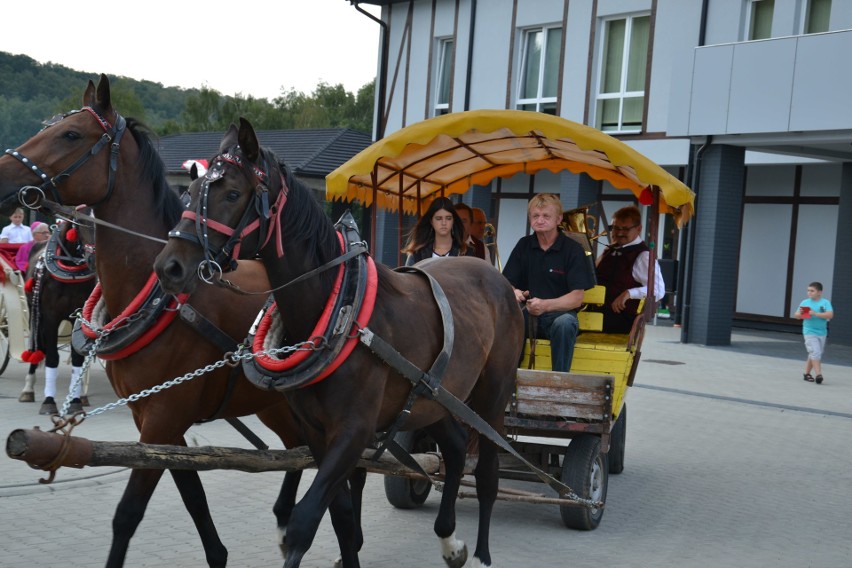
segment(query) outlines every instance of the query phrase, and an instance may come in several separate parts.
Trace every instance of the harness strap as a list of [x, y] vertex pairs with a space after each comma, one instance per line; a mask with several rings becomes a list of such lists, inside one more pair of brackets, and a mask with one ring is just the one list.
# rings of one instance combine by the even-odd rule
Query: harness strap
[[[196, 331], [199, 335], [212, 343], [225, 353], [236, 352], [239, 346], [236, 341], [214, 324], [199, 311], [189, 304], [182, 304], [179, 311], [180, 317], [183, 322]], [[226, 392], [218, 409], [211, 417], [203, 420], [198, 423], [211, 422], [221, 418], [230, 403], [240, 372], [238, 367], [231, 367], [226, 388]], [[257, 434], [236, 417], [223, 418], [248, 441], [258, 449], [266, 451], [269, 447]]]

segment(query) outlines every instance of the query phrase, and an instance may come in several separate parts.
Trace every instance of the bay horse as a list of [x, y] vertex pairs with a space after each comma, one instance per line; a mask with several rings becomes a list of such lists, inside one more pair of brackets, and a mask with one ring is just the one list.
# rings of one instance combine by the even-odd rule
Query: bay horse
[[[95, 234], [99, 298], [113, 334], [123, 329], [133, 333], [154, 309], [152, 305], [165, 305], [169, 299], [149, 303], [139, 291], [157, 289], [151, 267], [169, 229], [179, 221], [184, 205], [166, 181], [166, 170], [146, 129], [139, 121], [121, 116], [112, 106], [109, 80], [102, 74], [97, 86], [90, 80], [82, 98], [82, 108], [51, 119], [45, 128], [17, 148], [0, 157], [0, 206], [8, 208], [20, 199], [32, 207], [44, 202], [45, 193], [55, 202], [69, 206], [87, 205], [96, 213], [98, 225]], [[143, 443], [186, 445], [184, 433], [195, 423], [215, 418], [230, 418], [254, 414], [289, 447], [303, 445], [299, 427], [283, 395], [261, 391], [226, 366], [194, 379], [128, 403]], [[117, 396], [129, 397], [223, 359], [224, 349], [210, 340], [212, 332], [203, 336], [185, 320], [177, 317], [171, 321], [160, 319], [107, 360], [106, 372]], [[243, 339], [265, 298], [258, 296], [236, 296], [225, 290], [206, 286], [184, 302], [180, 309], [190, 306], [235, 343]], [[162, 470], [134, 469], [112, 520], [113, 537], [106, 566], [123, 566], [129, 544], [162, 475]], [[190, 470], [169, 470], [201, 539], [209, 566], [226, 566], [228, 553], [214, 525], [199, 474]], [[353, 487], [351, 500], [344, 486], [331, 513], [344, 564], [357, 552], [361, 538], [357, 517], [361, 487]], [[286, 530], [301, 471], [286, 475], [273, 510], [280, 532]], [[259, 262], [245, 262], [235, 274], [236, 281], [264, 282], [267, 276]], [[175, 315], [178, 306], [168, 301], [169, 307], [161, 313], [163, 318]], [[280, 533], [279, 544], [290, 537]], [[355, 475], [352, 484], [364, 482]]]
[[[191, 203], [154, 265], [163, 287], [173, 294], [198, 290], [198, 273], [215, 279], [218, 266], [230, 266], [235, 252], [246, 258], [258, 251], [274, 291], [278, 314], [290, 343], [316, 343], [321, 317], [325, 319], [341, 277], [339, 268], [313, 274], [342, 255], [341, 238], [311, 193], [268, 148], [260, 148], [254, 128], [243, 118], [238, 128], [231, 124], [207, 173], [190, 185]], [[417, 265], [417, 273], [403, 273], [375, 264], [375, 296], [372, 316], [359, 316], [352, 329], [353, 337], [368, 331], [386, 342], [419, 370], [446, 364], [440, 384], [501, 434], [505, 409], [513, 391], [523, 335], [523, 316], [507, 280], [487, 263], [475, 258], [430, 259]], [[467, 432], [439, 402], [420, 396], [407, 408], [413, 382], [381, 360], [358, 340], [347, 357], [326, 378], [318, 377], [292, 388], [283, 387], [291, 406], [306, 426], [308, 444], [318, 464], [318, 472], [309, 490], [295, 507], [288, 527], [286, 568], [297, 568], [310, 546], [324, 512], [336, 490], [351, 473], [362, 451], [373, 441], [375, 432], [424, 429], [439, 445], [446, 470], [444, 491], [434, 530], [440, 541], [444, 559], [450, 567], [464, 566], [468, 549], [455, 535], [455, 502], [464, 468]], [[496, 445], [480, 432], [478, 461], [474, 472], [479, 503], [479, 531], [474, 556], [468, 566], [491, 566], [489, 539], [490, 518], [498, 487], [498, 457]], [[443, 290], [454, 327], [445, 328], [443, 313], [433, 281]], [[459, 338], [446, 353], [446, 340], [453, 335]], [[404, 410], [409, 416], [403, 421], [398, 419]], [[332, 344], [319, 342], [317, 349]]]
[[[75, 313], [82, 307], [96, 285], [96, 273], [89, 260], [90, 254], [85, 248], [85, 241], [93, 243], [94, 236], [86, 229], [66, 222], [56, 229], [47, 241], [34, 244], [29, 254], [25, 283], [30, 316], [30, 333], [28, 349], [22, 353], [22, 360], [31, 364], [21, 397], [28, 400], [27, 391], [32, 397], [37, 365], [43, 360], [45, 364], [44, 400], [38, 414], [57, 414], [56, 396], [60, 357], [58, 344], [60, 325], [66, 321], [72, 324], [76, 321]], [[68, 412], [72, 414], [83, 410], [82, 394], [79, 381], [83, 371], [84, 356], [71, 348], [71, 397]]]

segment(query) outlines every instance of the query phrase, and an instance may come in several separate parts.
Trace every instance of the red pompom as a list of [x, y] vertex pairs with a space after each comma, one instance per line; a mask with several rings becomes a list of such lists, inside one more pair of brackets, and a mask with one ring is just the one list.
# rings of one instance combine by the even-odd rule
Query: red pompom
[[24, 287], [26, 293], [32, 293], [33, 287], [34, 287], [34, 283], [33, 278], [30, 278], [26, 280]]
[[641, 193], [638, 199], [639, 203], [644, 206], [649, 206], [653, 204], [654, 197], [652, 192], [650, 188], [646, 187]]
[[69, 242], [76, 242], [78, 239], [78, 234], [75, 227], [71, 227], [66, 233], [66, 240]]
[[31, 352], [28, 362], [31, 364], [37, 364], [45, 359], [45, 353], [39, 349], [35, 351]]

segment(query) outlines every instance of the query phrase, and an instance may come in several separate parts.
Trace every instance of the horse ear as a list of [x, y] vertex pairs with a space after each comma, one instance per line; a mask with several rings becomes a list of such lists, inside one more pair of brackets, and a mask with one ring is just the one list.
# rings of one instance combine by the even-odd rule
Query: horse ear
[[196, 163], [193, 163], [190, 169], [190, 177], [192, 181], [194, 181], [199, 178], [198, 168]]
[[235, 124], [231, 123], [220, 144], [219, 153], [224, 153], [233, 146], [237, 145], [238, 141], [239, 133], [237, 128]]
[[96, 92], [94, 83], [89, 79], [87, 87], [83, 95], [82, 102], [82, 106], [94, 106], [96, 99]]
[[260, 154], [260, 150], [257, 136], [250, 122], [244, 118], [240, 116], [239, 143], [241, 148], [246, 158], [253, 162], [257, 162]]
[[109, 80], [105, 74], [101, 74], [97, 89], [97, 103], [99, 108], [103, 114], [107, 114], [110, 109], [111, 111], [111, 97]]

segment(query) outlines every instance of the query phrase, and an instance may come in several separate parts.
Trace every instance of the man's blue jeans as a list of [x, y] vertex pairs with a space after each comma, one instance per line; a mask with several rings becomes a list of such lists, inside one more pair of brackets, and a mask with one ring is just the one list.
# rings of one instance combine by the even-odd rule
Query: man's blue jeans
[[[551, 343], [552, 371], [569, 372], [579, 328], [578, 319], [574, 311], [568, 312], [547, 312], [537, 317], [537, 339], [549, 339]], [[524, 311], [525, 320], [530, 316]]]

